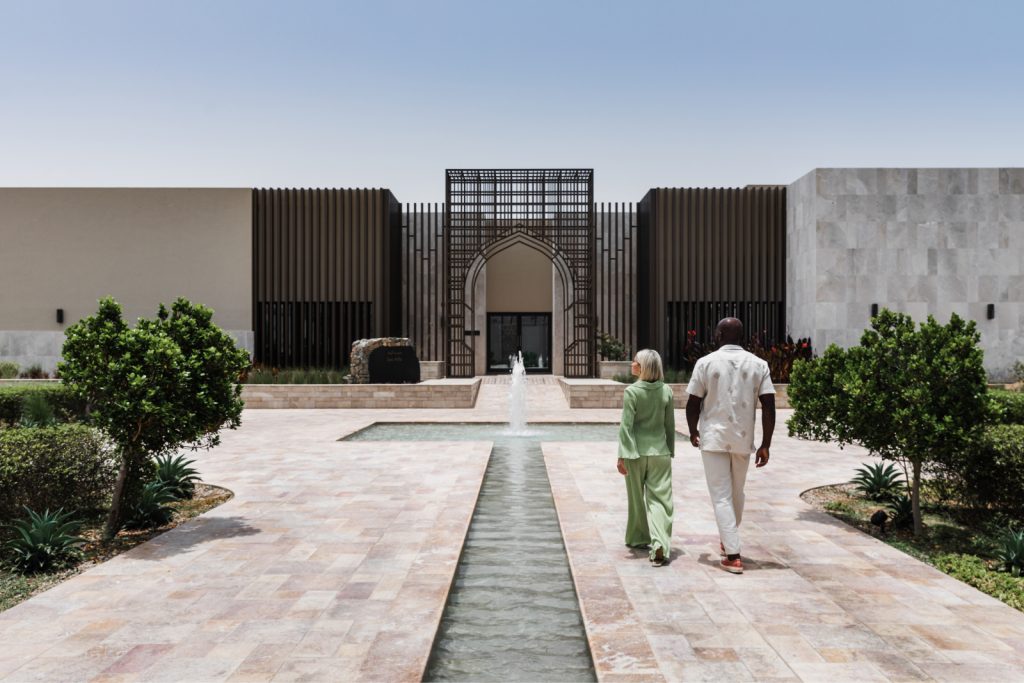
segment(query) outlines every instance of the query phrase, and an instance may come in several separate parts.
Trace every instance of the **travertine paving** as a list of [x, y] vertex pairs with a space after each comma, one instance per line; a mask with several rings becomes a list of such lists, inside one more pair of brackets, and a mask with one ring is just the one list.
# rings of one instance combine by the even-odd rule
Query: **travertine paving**
[[[474, 410], [246, 410], [240, 431], [226, 433], [221, 447], [198, 456], [204, 480], [231, 488], [237, 496], [226, 505], [0, 615], [0, 681], [418, 680], [424, 667], [491, 448], [488, 443], [345, 443], [336, 439], [375, 421], [505, 421], [507, 385], [486, 383]], [[741, 578], [718, 573], [714, 526], [698, 461], [687, 446], [676, 461], [676, 548], [683, 553], [658, 570], [621, 547], [625, 497], [610, 443], [547, 445], [547, 463], [599, 675], [603, 680], [720, 677], [884, 680], [1024, 678], [1024, 616], [803, 505], [797, 494], [808, 487], [846, 479], [862, 458], [854, 452], [777, 437], [773, 464], [751, 478], [744, 551], [753, 566]], [[529, 385], [529, 419], [536, 421], [615, 421], [618, 410], [569, 410], [557, 384], [538, 382]]]
[[995, 600], [802, 503], [799, 493], [815, 485], [848, 480], [854, 467], [866, 459], [858, 448], [841, 451], [829, 445], [786, 438], [780, 421], [768, 468], [750, 470], [742, 534], [745, 575], [735, 576], [718, 569], [718, 536], [697, 450], [684, 441], [674, 461], [675, 522], [671, 565], [654, 569], [645, 555], [624, 547], [625, 489], [614, 466], [615, 444], [548, 444], [543, 449], [598, 675], [601, 680], [799, 680], [811, 681], [928, 680], [963, 681], [1024, 680], [1024, 615]]
[[246, 426], [203, 460], [204, 479], [234, 488], [237, 496], [226, 505], [0, 615], [0, 678], [13, 681], [419, 680], [426, 663], [490, 453], [490, 443], [373, 444], [336, 442], [338, 436], [351, 430], [353, 419], [293, 412], [294, 426], [259, 413], [246, 414]]

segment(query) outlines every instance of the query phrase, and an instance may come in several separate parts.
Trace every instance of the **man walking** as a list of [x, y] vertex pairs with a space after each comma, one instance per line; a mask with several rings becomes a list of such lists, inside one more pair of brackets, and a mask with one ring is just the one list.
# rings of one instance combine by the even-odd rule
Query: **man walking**
[[768, 464], [770, 444], [775, 425], [775, 394], [767, 363], [740, 347], [745, 335], [741, 321], [735, 318], [724, 318], [716, 327], [715, 337], [719, 350], [697, 360], [687, 390], [689, 395], [686, 412], [691, 444], [700, 449], [710, 496], [713, 504], [721, 541], [722, 568], [734, 574], [743, 573], [738, 528], [742, 518], [744, 502], [744, 486], [751, 454], [754, 448], [756, 401], [760, 401], [762, 409], [762, 442], [756, 453], [756, 468]]

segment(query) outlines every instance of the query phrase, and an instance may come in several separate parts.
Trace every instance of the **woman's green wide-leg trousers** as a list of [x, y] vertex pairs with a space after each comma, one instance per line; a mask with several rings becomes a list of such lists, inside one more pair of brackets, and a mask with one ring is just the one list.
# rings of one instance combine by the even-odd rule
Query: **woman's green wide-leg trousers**
[[625, 541], [630, 546], [650, 545], [650, 555], [653, 559], [658, 547], [663, 548], [663, 556], [668, 558], [670, 553], [674, 507], [672, 497], [672, 457], [667, 456], [644, 456], [634, 459], [625, 459], [628, 514]]

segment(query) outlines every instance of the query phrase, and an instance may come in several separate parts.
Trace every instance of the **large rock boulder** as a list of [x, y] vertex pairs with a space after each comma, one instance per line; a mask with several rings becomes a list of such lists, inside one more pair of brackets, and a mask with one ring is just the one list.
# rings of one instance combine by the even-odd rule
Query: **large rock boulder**
[[364, 384], [373, 382], [388, 383], [420, 382], [420, 369], [414, 346], [408, 338], [388, 337], [386, 338], [363, 339], [353, 342], [350, 358], [350, 372], [353, 383]]

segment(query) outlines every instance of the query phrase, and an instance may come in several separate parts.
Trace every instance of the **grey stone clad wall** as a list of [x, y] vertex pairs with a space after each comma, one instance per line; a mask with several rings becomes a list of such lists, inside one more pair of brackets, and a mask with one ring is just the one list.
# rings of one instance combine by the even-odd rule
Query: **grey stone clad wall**
[[786, 242], [787, 246], [786, 275], [786, 320], [789, 333], [796, 337], [811, 336], [813, 343], [821, 349], [825, 349], [817, 335], [815, 295], [816, 291], [815, 228], [818, 199], [815, 192], [816, 172], [812, 171], [788, 187], [787, 194]]
[[[794, 335], [811, 335], [819, 352], [832, 342], [844, 346], [854, 345], [869, 323], [871, 303], [910, 314], [918, 321], [930, 314], [945, 323], [953, 312], [978, 322], [987, 368], [993, 380], [1007, 380], [1015, 360], [1024, 359], [1024, 335], [1020, 334], [1024, 316], [1024, 168], [985, 169], [815, 169], [789, 186], [787, 200], [787, 319]], [[995, 303], [995, 319], [987, 320], [987, 306]]]

